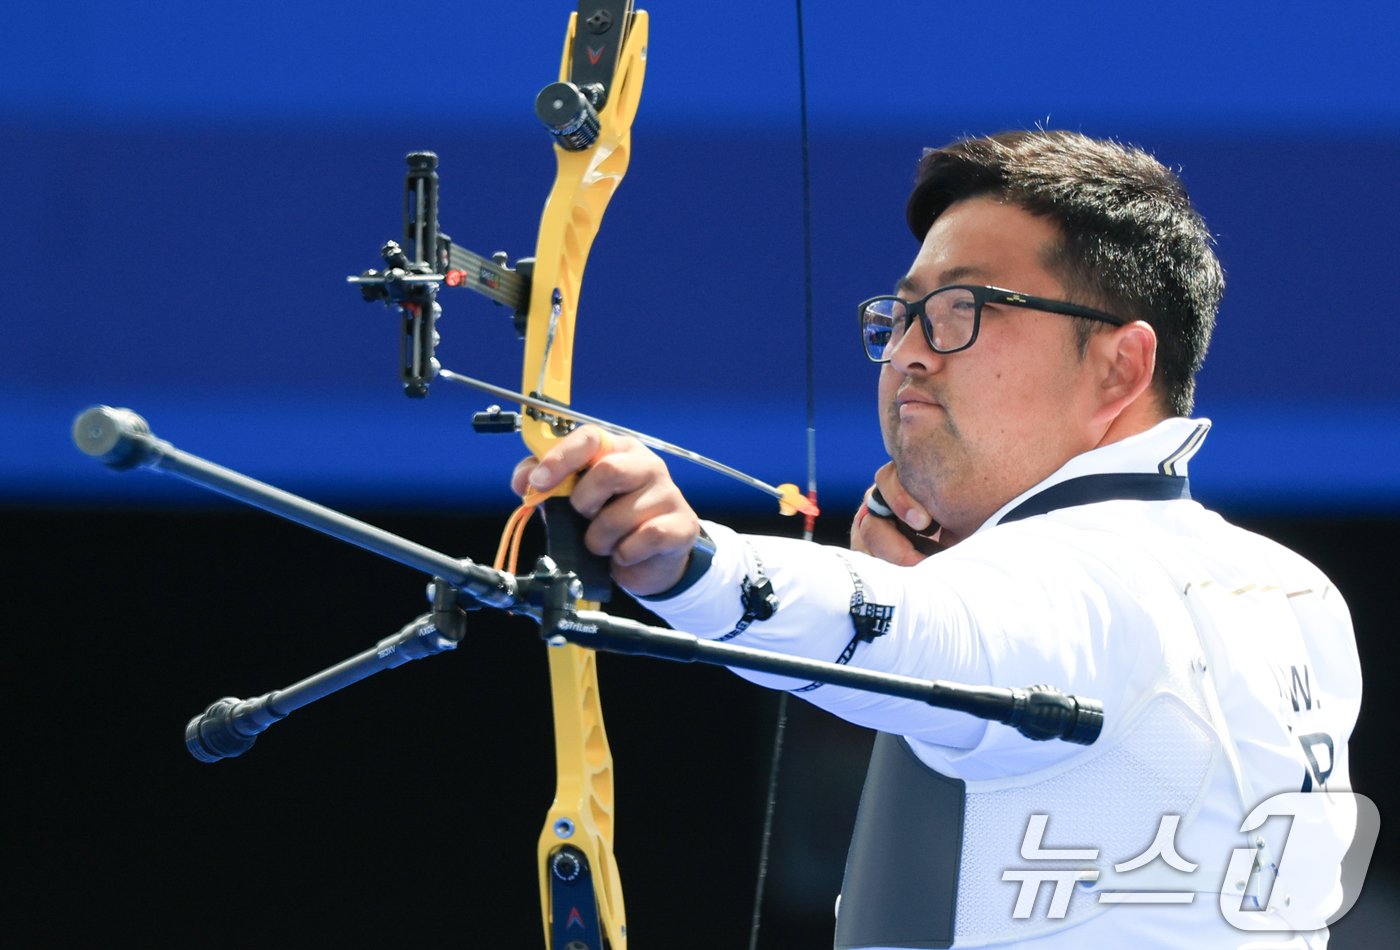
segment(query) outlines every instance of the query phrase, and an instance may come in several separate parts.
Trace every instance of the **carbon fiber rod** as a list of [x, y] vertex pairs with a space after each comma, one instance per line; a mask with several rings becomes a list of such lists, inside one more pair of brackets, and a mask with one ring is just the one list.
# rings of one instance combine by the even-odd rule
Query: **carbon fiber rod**
[[73, 438], [79, 449], [117, 471], [143, 467], [170, 474], [442, 579], [485, 605], [508, 608], [516, 603], [514, 576], [475, 563], [467, 559], [456, 559], [374, 526], [183, 451], [154, 436], [145, 420], [130, 410], [98, 405], [79, 414], [73, 425]]

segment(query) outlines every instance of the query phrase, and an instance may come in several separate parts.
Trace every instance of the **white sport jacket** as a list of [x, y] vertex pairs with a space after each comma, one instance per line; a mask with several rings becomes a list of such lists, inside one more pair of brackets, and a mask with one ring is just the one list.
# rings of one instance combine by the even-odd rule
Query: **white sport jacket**
[[[678, 629], [782, 652], [925, 678], [1013, 687], [1043, 684], [1103, 701], [1105, 730], [1093, 746], [1031, 741], [1009, 728], [908, 700], [740, 671], [756, 683], [789, 690], [847, 720], [879, 731], [838, 907], [837, 948], [1025, 945], [1040, 948], [1129, 947], [1324, 947], [1326, 918], [1342, 901], [1337, 872], [1356, 821], [1347, 774], [1347, 749], [1360, 702], [1360, 671], [1347, 607], [1324, 575], [1299, 555], [1227, 522], [1188, 498], [1185, 466], [1210, 428], [1207, 420], [1170, 419], [1139, 435], [1084, 454], [1008, 504], [967, 540], [910, 568], [844, 550], [779, 538], [745, 536], [706, 522], [715, 549], [707, 570], [683, 590], [646, 603]], [[1307, 833], [1289, 834], [1306, 819], [1279, 818], [1240, 832], [1254, 807], [1282, 792], [1307, 792]], [[779, 606], [768, 619], [746, 618], [740, 588], [767, 577]]]

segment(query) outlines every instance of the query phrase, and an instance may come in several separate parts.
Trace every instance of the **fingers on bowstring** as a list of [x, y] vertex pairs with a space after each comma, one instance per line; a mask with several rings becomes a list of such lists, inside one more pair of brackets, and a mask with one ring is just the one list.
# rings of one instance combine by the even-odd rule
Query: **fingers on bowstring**
[[872, 485], [866, 492], [862, 501], [861, 512], [878, 518], [889, 519], [894, 517], [894, 513], [880, 491], [878, 485]]
[[926, 509], [907, 493], [899, 479], [893, 462], [888, 462], [876, 472], [875, 484], [866, 495], [865, 504], [870, 513], [881, 517], [897, 519], [916, 531], [924, 531], [932, 525], [932, 517]]
[[852, 548], [892, 564], [903, 566], [911, 566], [922, 562], [930, 552], [920, 548], [920, 539], [898, 520], [868, 517], [853, 531]]

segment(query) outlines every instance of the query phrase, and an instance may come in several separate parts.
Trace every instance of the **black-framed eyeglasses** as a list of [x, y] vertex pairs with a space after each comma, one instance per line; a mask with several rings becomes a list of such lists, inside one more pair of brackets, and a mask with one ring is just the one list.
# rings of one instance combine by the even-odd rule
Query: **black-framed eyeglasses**
[[874, 297], [859, 304], [859, 316], [862, 342], [867, 357], [875, 363], [888, 362], [894, 349], [917, 316], [922, 327], [926, 341], [933, 351], [940, 354], [954, 353], [971, 347], [979, 334], [983, 304], [992, 303], [1090, 319], [1118, 326], [1128, 322], [1112, 314], [1067, 302], [1025, 294], [990, 286], [968, 285], [949, 285], [935, 290], [918, 300], [910, 301], [891, 295]]

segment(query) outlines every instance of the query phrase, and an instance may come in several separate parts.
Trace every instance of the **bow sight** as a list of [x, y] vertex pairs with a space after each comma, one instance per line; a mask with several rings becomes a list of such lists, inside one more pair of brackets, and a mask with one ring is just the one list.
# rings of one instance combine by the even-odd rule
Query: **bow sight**
[[[407, 396], [422, 399], [440, 368], [433, 353], [440, 339], [436, 323], [442, 312], [436, 298], [439, 284], [473, 290], [511, 309], [516, 334], [524, 340], [531, 294], [534, 257], [521, 257], [511, 266], [508, 254], [499, 250], [487, 258], [456, 245], [439, 226], [438, 156], [429, 150], [408, 153], [404, 195], [404, 239], [412, 256], [395, 241], [388, 241], [381, 250], [387, 269], [372, 269], [346, 279], [359, 286], [365, 299], [399, 307], [403, 317], [400, 341], [400, 373]], [[547, 85], [536, 97], [535, 112], [562, 151], [585, 152], [597, 142], [601, 128], [599, 113], [607, 103], [633, 13], [631, 0], [580, 4], [579, 21], [567, 59], [570, 77]], [[507, 432], [519, 429], [519, 415], [493, 408], [474, 416], [473, 427], [482, 432]], [[544, 420], [562, 434], [573, 426], [566, 421], [527, 407], [527, 415]], [[551, 302], [556, 310], [563, 304], [558, 287]], [[531, 397], [550, 402], [542, 392], [531, 392]]]
[[[348, 277], [346, 281], [359, 286], [365, 301], [380, 301], [399, 308], [403, 320], [400, 341], [400, 374], [407, 396], [424, 398], [440, 367], [434, 353], [440, 338], [436, 325], [442, 309], [436, 300], [440, 284], [470, 289], [510, 308], [517, 335], [524, 339], [534, 258], [520, 258], [512, 268], [505, 252], [495, 252], [489, 259], [456, 245], [439, 227], [438, 210], [439, 195], [438, 156], [429, 150], [408, 153], [404, 193], [404, 238], [410, 252], [391, 239], [380, 250], [387, 267]], [[519, 418], [512, 418], [509, 426], [486, 431], [515, 431]]]

